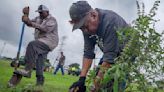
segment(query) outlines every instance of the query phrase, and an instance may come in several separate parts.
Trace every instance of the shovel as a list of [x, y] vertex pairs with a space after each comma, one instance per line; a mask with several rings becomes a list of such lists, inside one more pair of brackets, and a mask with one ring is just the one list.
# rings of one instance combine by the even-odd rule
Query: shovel
[[[25, 23], [23, 23], [21, 31], [21, 36], [20, 37], [18, 49], [16, 59], [13, 60], [10, 65], [13, 67], [14, 67], [14, 71], [16, 71], [20, 64], [19, 65], [19, 60], [21, 48], [22, 44], [23, 38], [25, 27]], [[8, 87], [14, 87], [21, 81], [22, 77], [22, 75], [16, 74], [13, 72], [13, 74], [9, 81], [8, 82], [7, 88]], [[28, 8], [29, 8], [29, 7], [28, 6]]]

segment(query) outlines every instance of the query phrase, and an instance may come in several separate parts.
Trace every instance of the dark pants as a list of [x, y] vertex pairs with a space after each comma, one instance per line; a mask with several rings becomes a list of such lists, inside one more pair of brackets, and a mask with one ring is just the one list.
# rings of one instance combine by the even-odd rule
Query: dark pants
[[26, 50], [25, 61], [25, 70], [32, 71], [32, 70], [36, 65], [36, 76], [43, 76], [44, 61], [47, 57], [47, 55], [50, 50], [48, 46], [42, 42], [38, 41], [31, 41], [28, 45]]
[[59, 69], [60, 68], [63, 76], [64, 74], [64, 72], [63, 65], [58, 64], [54, 72], [55, 75]]

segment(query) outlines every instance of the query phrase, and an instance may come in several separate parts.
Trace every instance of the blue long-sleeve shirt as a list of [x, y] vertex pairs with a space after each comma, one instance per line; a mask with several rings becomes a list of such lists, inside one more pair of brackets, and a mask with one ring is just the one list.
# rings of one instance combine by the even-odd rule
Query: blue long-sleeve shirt
[[113, 62], [114, 64], [114, 60], [120, 52], [120, 46], [117, 35], [116, 31], [121, 28], [129, 27], [128, 26], [128, 25], [124, 19], [120, 16], [114, 12], [110, 10], [108, 10], [96, 9], [99, 15], [99, 23], [98, 28], [96, 34], [97, 35], [90, 35], [83, 32], [84, 38], [84, 57], [89, 59], [93, 59], [95, 58], [95, 54], [94, 51], [96, 43], [97, 43], [101, 50], [102, 50], [103, 54], [103, 61], [106, 61], [112, 64]]

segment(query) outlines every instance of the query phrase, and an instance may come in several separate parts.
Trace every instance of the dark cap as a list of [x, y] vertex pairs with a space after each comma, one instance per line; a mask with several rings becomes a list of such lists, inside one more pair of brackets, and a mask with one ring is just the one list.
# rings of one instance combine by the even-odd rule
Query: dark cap
[[36, 12], [49, 11], [49, 9], [44, 5], [39, 5], [38, 10], [36, 10]]
[[92, 9], [90, 5], [89, 5], [87, 1], [78, 1], [75, 3], [73, 3], [69, 10], [70, 16], [72, 20], [71, 19], [72, 22], [76, 21], [77, 23], [74, 24], [73, 27], [72, 31], [76, 29], [79, 29], [84, 23], [86, 18], [85, 17], [90, 10]]

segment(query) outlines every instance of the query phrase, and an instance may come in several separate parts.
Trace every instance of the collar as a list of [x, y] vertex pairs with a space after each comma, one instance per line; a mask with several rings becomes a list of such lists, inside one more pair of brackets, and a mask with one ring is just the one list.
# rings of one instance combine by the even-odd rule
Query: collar
[[49, 19], [51, 16], [50, 14], [44, 19], [43, 20]]
[[44, 21], [45, 20], [49, 19], [51, 16], [51, 14], [49, 14], [45, 19], [41, 19], [39, 16], [39, 18]]
[[97, 35], [101, 35], [102, 33], [103, 22], [104, 14], [103, 14], [99, 11], [101, 10], [97, 8], [95, 9], [98, 13], [99, 17], [99, 22], [98, 27], [96, 33]]

